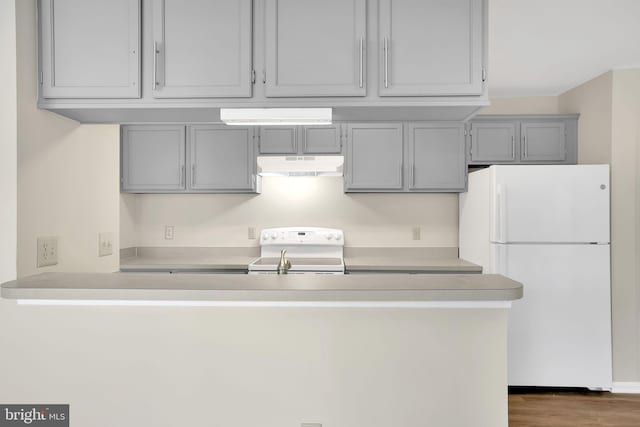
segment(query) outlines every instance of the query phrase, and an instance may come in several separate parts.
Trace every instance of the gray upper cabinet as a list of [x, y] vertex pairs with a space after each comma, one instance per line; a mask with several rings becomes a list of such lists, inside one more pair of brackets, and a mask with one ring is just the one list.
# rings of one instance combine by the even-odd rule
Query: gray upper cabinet
[[140, 98], [140, 0], [59, 0], [40, 0], [41, 47], [41, 97], [46, 98]]
[[420, 191], [464, 191], [466, 184], [466, 177], [467, 171], [465, 155], [465, 145], [464, 124], [410, 123], [408, 127], [409, 155], [410, 164], [409, 171], [409, 189]]
[[566, 134], [565, 125], [562, 121], [558, 123], [521, 123], [522, 153], [522, 162], [565, 162], [567, 155]]
[[379, 0], [379, 95], [384, 96], [434, 96], [457, 95], [480, 95], [483, 90], [483, 53], [484, 43], [483, 14], [483, 0]]
[[252, 0], [153, 0], [153, 39], [147, 48], [153, 51], [154, 58], [152, 82], [154, 97], [159, 98], [230, 97], [252, 97]]
[[124, 192], [172, 192], [185, 190], [185, 126], [159, 125], [140, 126], [123, 126], [121, 138], [121, 187]]
[[194, 125], [189, 127], [189, 156], [190, 170], [189, 189], [196, 191], [218, 191], [251, 192], [255, 191], [255, 156], [253, 139], [254, 129], [249, 127], [232, 127], [224, 125]]
[[348, 124], [347, 129], [347, 138], [345, 187], [346, 191], [386, 191], [403, 189], [403, 162], [404, 156], [403, 127], [402, 123], [373, 123], [369, 124]]
[[472, 123], [470, 130], [470, 152], [469, 163], [514, 163], [518, 161], [519, 157], [519, 149], [520, 145], [516, 143], [518, 126], [516, 123], [502, 122], [491, 122], [487, 123]]
[[259, 154], [297, 154], [298, 150], [298, 134], [299, 128], [296, 126], [267, 126], [259, 128]]
[[302, 130], [303, 137], [302, 154], [340, 154], [342, 150], [342, 126], [338, 124], [325, 126], [304, 126]]
[[266, 0], [265, 9], [265, 35], [266, 97], [293, 97], [366, 96], [366, 0]]
[[468, 164], [473, 165], [506, 164], [576, 164], [578, 146], [577, 141], [578, 121], [579, 115], [479, 115], [472, 120], [469, 126], [468, 147]]

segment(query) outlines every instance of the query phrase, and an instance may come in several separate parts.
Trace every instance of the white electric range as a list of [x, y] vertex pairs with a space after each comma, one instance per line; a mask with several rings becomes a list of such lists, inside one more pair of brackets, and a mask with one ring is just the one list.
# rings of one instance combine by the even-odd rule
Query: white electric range
[[342, 230], [336, 229], [312, 227], [285, 227], [263, 229], [260, 236], [261, 252], [261, 257], [248, 266], [249, 274], [276, 274], [282, 250], [286, 251], [285, 257], [291, 264], [288, 270], [288, 274], [344, 274], [345, 269], [343, 257], [344, 249], [344, 234]]

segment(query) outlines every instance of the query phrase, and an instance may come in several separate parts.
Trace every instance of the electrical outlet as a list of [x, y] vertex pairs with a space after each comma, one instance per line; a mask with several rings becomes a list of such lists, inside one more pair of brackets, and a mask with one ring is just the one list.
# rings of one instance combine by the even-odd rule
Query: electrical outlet
[[100, 257], [109, 256], [113, 254], [113, 233], [99, 233], [98, 240], [98, 256]]
[[256, 238], [256, 228], [251, 226], [249, 227], [248, 228], [248, 234], [247, 236], [249, 240], [255, 240]]
[[167, 240], [173, 240], [174, 238], [174, 226], [165, 226], [164, 235], [164, 239]]
[[413, 240], [421, 240], [421, 227], [419, 226], [414, 226], [412, 229], [412, 234]]
[[58, 264], [58, 237], [54, 236], [52, 237], [41, 237], [37, 238], [37, 267], [53, 266]]

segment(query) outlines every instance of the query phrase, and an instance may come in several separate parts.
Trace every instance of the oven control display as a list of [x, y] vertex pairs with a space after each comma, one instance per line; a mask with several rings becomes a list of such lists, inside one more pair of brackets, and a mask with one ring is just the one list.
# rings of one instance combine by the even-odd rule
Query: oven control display
[[283, 245], [294, 244], [317, 245], [336, 245], [340, 246], [343, 245], [343, 230], [323, 228], [301, 228], [293, 227], [291, 228], [276, 228], [264, 229], [261, 234], [261, 240], [263, 245]]

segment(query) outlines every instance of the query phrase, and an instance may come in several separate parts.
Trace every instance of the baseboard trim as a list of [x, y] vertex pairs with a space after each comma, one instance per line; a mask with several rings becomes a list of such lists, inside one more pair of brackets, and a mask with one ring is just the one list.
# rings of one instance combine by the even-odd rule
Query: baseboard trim
[[640, 394], [640, 382], [613, 382], [611, 391], [614, 393], [623, 393], [636, 394]]

